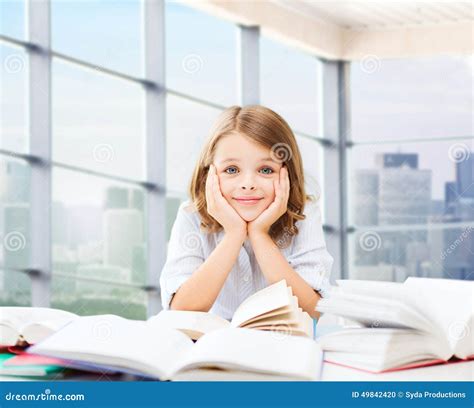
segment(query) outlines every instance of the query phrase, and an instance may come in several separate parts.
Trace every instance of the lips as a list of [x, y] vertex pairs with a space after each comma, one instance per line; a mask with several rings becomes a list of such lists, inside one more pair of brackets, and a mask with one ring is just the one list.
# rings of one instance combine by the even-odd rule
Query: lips
[[238, 197], [234, 198], [239, 204], [246, 205], [253, 205], [258, 203], [262, 198], [263, 197]]

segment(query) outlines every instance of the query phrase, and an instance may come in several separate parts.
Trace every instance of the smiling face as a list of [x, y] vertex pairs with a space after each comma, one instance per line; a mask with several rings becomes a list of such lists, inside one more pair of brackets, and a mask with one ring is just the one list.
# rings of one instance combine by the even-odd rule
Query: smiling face
[[256, 143], [241, 134], [231, 134], [223, 137], [217, 143], [213, 162], [216, 168], [222, 194], [229, 203], [246, 222], [253, 221], [272, 203], [275, 197], [274, 180], [278, 179], [280, 170], [282, 166], [280, 162], [273, 160], [270, 154], [270, 149]]

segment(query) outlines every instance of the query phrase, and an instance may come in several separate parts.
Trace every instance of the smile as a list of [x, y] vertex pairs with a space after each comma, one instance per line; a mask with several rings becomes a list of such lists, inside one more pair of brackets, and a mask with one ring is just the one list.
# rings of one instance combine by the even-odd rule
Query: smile
[[262, 198], [254, 199], [241, 199], [235, 198], [236, 201], [240, 204], [248, 206], [249, 205], [254, 205], [258, 203]]

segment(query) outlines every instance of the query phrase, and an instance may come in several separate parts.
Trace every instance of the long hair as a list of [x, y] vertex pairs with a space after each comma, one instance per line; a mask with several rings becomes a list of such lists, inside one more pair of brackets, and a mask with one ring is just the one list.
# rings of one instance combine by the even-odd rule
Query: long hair
[[273, 241], [282, 246], [282, 242], [287, 243], [292, 236], [299, 232], [295, 222], [306, 218], [303, 213], [306, 201], [315, 199], [314, 197], [306, 194], [302, 161], [301, 155], [294, 134], [285, 120], [275, 112], [258, 104], [244, 107], [236, 106], [229, 107], [221, 113], [212, 128], [195, 167], [189, 187], [189, 193], [193, 206], [199, 213], [201, 217], [201, 229], [208, 232], [219, 232], [223, 228], [217, 221], [208, 214], [205, 192], [205, 184], [210, 165], [213, 161], [217, 144], [223, 136], [237, 133], [246, 137], [264, 147], [268, 148], [272, 157], [287, 167], [290, 181], [290, 190], [286, 213], [281, 216], [270, 228], [269, 233]]

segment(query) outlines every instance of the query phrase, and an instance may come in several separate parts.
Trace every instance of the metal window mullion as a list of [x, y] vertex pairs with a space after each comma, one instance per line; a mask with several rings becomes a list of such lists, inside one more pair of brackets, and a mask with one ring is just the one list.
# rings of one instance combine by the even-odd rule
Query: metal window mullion
[[345, 139], [347, 123], [345, 116], [345, 105], [347, 100], [346, 89], [344, 89], [344, 62], [323, 61], [321, 71], [321, 110], [320, 133], [333, 144], [324, 147], [324, 177], [325, 223], [332, 227], [332, 232], [327, 233], [325, 237], [328, 250], [334, 258], [334, 263], [332, 271], [332, 279], [348, 278], [347, 261], [348, 257], [347, 246], [347, 207], [346, 158], [346, 146]]
[[[156, 190], [150, 190], [147, 195], [146, 243], [147, 247], [147, 287], [159, 289], [159, 277], [166, 258], [166, 130], [165, 122], [166, 116], [165, 69], [165, 6], [163, 0], [149, 0], [143, 2], [144, 54], [145, 76], [146, 80], [158, 85], [145, 87], [146, 93], [145, 97], [146, 169], [147, 181], [155, 185], [164, 186], [165, 188]], [[154, 315], [161, 309], [160, 298], [158, 290], [148, 290], [148, 303], [147, 312], [148, 316]]]
[[259, 75], [260, 71], [259, 56], [259, 45], [260, 31], [259, 27], [252, 27], [238, 26], [237, 41], [237, 49], [238, 55], [237, 62], [238, 103], [242, 106], [255, 104], [259, 104], [260, 98], [260, 80]]
[[29, 59], [29, 80], [28, 84], [29, 96], [29, 134], [30, 154], [43, 160], [31, 163], [30, 236], [31, 260], [33, 269], [40, 271], [40, 273], [31, 275], [32, 306], [48, 307], [50, 305], [51, 289], [52, 256], [51, 245], [51, 168], [49, 164], [51, 160], [51, 58], [49, 53], [50, 45], [50, 2], [46, 0], [29, 1], [27, 7], [29, 40], [39, 48], [30, 48]]

